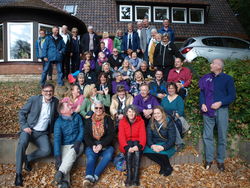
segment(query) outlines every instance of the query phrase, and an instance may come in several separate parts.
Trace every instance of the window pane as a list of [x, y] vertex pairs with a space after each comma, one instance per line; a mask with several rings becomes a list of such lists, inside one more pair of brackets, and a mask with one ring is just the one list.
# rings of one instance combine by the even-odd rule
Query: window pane
[[206, 38], [208, 39], [203, 39], [202, 41], [205, 45], [210, 46], [214, 46], [223, 47], [223, 42], [221, 38]]
[[132, 21], [132, 6], [120, 5], [120, 21]]
[[168, 19], [168, 10], [166, 9], [162, 9], [159, 8], [155, 9], [155, 20], [161, 20]]
[[191, 18], [191, 22], [203, 22], [202, 17], [203, 11], [201, 10], [191, 10], [191, 16], [190, 14]]
[[136, 19], [139, 20], [141, 20], [145, 18], [146, 17], [150, 19], [149, 10], [149, 8], [147, 7], [136, 7], [137, 17]]
[[9, 35], [8, 39], [9, 39], [8, 43], [9, 49], [9, 59], [12, 60], [17, 60], [21, 59], [26, 60], [31, 60], [31, 55], [32, 37], [33, 39], [32, 32], [32, 24], [22, 23], [9, 23], [8, 33]]
[[176, 21], [183, 21], [184, 23], [185, 19], [185, 10], [183, 9], [175, 9], [177, 8], [173, 9], [173, 20]]
[[237, 39], [229, 38], [224, 38], [225, 42], [226, 40], [227, 47], [234, 48], [249, 48], [249, 44], [243, 41]]
[[0, 25], [0, 60], [4, 59], [3, 58], [3, 25]]

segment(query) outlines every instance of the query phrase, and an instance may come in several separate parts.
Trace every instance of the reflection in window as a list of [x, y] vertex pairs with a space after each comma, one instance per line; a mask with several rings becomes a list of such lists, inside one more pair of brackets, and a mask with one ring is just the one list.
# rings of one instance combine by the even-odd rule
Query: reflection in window
[[154, 22], [162, 22], [164, 19], [168, 19], [169, 18], [169, 14], [168, 11], [169, 13], [169, 8], [167, 7], [154, 7]]
[[3, 60], [3, 26], [4, 25], [0, 24], [0, 60]]
[[52, 30], [53, 26], [45, 24], [39, 24], [39, 30], [42, 29], [44, 29], [46, 33], [46, 35], [48, 35], [52, 33]]
[[149, 21], [151, 21], [151, 7], [149, 6], [135, 6], [135, 21], [141, 21], [145, 18], [148, 18]]
[[24, 61], [31, 61], [33, 58], [33, 24], [31, 23], [8, 23], [8, 60], [12, 60], [17, 61], [21, 60]]
[[204, 9], [190, 8], [189, 11], [190, 16], [189, 17], [189, 22], [191, 23], [204, 24]]
[[132, 6], [128, 5], [120, 5], [119, 8], [119, 20], [122, 21], [132, 21]]
[[68, 13], [72, 15], [76, 15], [77, 9], [77, 5], [64, 5], [64, 10], [68, 12]]
[[172, 10], [172, 22], [175, 23], [186, 23], [187, 14], [186, 12], [186, 8], [179, 8], [173, 7]]

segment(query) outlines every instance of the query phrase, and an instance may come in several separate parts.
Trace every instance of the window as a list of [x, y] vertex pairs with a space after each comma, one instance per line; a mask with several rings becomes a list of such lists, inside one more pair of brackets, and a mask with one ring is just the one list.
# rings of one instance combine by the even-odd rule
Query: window
[[185, 42], [184, 40], [183, 47], [186, 47], [190, 45], [196, 41], [195, 39], [191, 38], [189, 40], [188, 38]]
[[141, 21], [145, 18], [148, 18], [149, 21], [151, 21], [151, 7], [149, 6], [135, 6], [135, 21]]
[[189, 11], [189, 23], [200, 24], [204, 24], [204, 9], [192, 8], [190, 8]]
[[[38, 25], [39, 30], [42, 29], [44, 29], [46, 31], [46, 35], [50, 34], [51, 32], [52, 34], [52, 30], [53, 26], [52, 25], [42, 24], [39, 23], [39, 27]], [[39, 32], [38, 31], [38, 33], [39, 33]]]
[[33, 23], [9, 23], [7, 24], [8, 28], [8, 61], [32, 61], [33, 59]]
[[186, 23], [187, 21], [187, 12], [186, 8], [174, 7], [172, 9], [172, 22], [175, 23]]
[[222, 38], [213, 37], [215, 38], [210, 38], [202, 39], [202, 41], [205, 45], [210, 46], [212, 46], [223, 47], [223, 43]]
[[242, 48], [249, 49], [249, 45], [250, 47], [249, 43], [243, 41], [238, 39], [232, 38], [223, 38], [223, 40], [226, 44], [225, 45], [230, 48]]
[[120, 5], [119, 8], [119, 20], [122, 21], [132, 21], [132, 6], [128, 5]]
[[162, 22], [164, 19], [168, 19], [169, 17], [169, 8], [167, 7], [154, 7], [154, 22]]
[[0, 24], [0, 61], [3, 61], [3, 24]]
[[64, 5], [64, 10], [70, 14], [72, 15], [76, 15], [77, 9], [77, 5]]

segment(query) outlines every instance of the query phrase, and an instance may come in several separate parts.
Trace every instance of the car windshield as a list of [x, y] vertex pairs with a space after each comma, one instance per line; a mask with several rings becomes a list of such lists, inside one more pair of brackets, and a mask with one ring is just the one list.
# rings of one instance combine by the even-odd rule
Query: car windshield
[[192, 38], [191, 38], [189, 39], [188, 39], [184, 42], [182, 47], [184, 48], [185, 47], [195, 42], [196, 40]]

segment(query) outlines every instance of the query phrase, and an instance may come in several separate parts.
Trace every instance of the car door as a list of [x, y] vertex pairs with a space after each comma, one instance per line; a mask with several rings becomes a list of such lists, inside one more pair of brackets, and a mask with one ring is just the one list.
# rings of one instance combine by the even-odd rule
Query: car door
[[222, 38], [220, 37], [209, 37], [202, 39], [202, 43], [204, 44], [201, 49], [199, 53], [200, 56], [204, 57], [210, 61], [211, 61], [216, 58], [226, 59], [227, 57], [231, 55], [232, 52], [226, 51], [225, 53], [225, 49]]
[[233, 59], [249, 59], [250, 57], [250, 52], [249, 43], [246, 41], [241, 40], [236, 38], [223, 38], [223, 42], [228, 49], [230, 49], [231, 53], [230, 58]]

